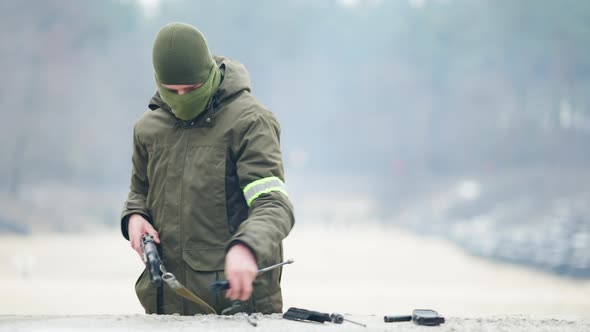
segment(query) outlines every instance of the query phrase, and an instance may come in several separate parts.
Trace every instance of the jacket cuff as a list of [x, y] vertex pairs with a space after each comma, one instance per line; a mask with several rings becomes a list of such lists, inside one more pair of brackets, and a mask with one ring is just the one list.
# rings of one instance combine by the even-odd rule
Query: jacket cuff
[[245, 242], [240, 240], [232, 240], [227, 246], [225, 251], [227, 255], [227, 253], [231, 248], [232, 247], [237, 244], [241, 244], [247, 247], [254, 257], [257, 262], [258, 262], [256, 253], [252, 248], [252, 247]]
[[152, 222], [150, 216], [145, 213], [144, 211], [140, 210], [128, 210], [123, 213], [123, 214], [121, 218], [121, 232], [124, 238], [128, 240], [129, 240], [128, 228], [129, 222], [129, 218], [134, 214], [138, 214], [142, 216], [145, 219], [152, 224]]

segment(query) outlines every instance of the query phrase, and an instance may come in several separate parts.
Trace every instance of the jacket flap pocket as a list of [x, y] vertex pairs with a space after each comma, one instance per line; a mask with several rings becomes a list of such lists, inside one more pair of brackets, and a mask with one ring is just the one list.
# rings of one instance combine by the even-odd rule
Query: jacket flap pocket
[[201, 249], [191, 249], [183, 251], [183, 259], [193, 270], [198, 271], [224, 271], [225, 248], [203, 248]]

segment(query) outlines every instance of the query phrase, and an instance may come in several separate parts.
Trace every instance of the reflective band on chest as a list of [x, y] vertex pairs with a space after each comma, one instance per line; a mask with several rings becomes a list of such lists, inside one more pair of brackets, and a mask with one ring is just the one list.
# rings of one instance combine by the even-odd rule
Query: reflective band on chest
[[277, 177], [268, 177], [266, 178], [260, 179], [250, 183], [243, 189], [245, 199], [246, 199], [248, 206], [250, 206], [254, 200], [263, 194], [272, 192], [277, 191], [287, 195], [283, 181]]

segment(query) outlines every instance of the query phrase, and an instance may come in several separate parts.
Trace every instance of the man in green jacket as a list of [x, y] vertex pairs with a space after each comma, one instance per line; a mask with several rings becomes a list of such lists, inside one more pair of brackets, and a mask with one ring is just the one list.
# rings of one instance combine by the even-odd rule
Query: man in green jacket
[[[231, 305], [233, 300], [242, 300], [241, 311], [271, 313], [282, 312], [282, 298], [280, 286], [281, 268], [256, 277], [257, 269], [283, 261], [282, 241], [289, 233], [294, 223], [292, 207], [284, 187], [284, 175], [280, 144], [280, 128], [275, 116], [252, 96], [249, 76], [243, 65], [231, 59], [211, 55], [204, 36], [194, 27], [180, 22], [165, 25], [157, 34], [153, 47], [153, 61], [157, 91], [149, 105], [150, 110], [143, 114], [134, 127], [133, 167], [130, 190], [122, 215], [121, 225], [123, 235], [130, 240], [132, 247], [141, 255], [141, 235], [152, 234], [158, 244], [164, 266], [185, 286], [219, 312]], [[199, 306], [180, 297], [167, 287], [154, 288], [150, 283], [149, 274], [144, 270], [136, 284], [137, 295], [147, 313], [195, 315], [203, 311]], [[208, 292], [209, 283], [226, 278], [231, 284], [225, 296]]]

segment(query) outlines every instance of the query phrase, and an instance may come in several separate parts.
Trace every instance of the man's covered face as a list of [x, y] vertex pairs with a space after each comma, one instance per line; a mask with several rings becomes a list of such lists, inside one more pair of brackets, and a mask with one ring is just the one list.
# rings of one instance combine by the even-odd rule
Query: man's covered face
[[183, 120], [193, 119], [204, 111], [212, 97], [221, 80], [221, 74], [210, 52], [204, 37], [198, 30], [190, 25], [182, 23], [172, 23], [163, 27], [158, 33], [154, 42], [152, 56], [155, 74], [155, 80], [162, 100], [168, 104], [175, 116]]

